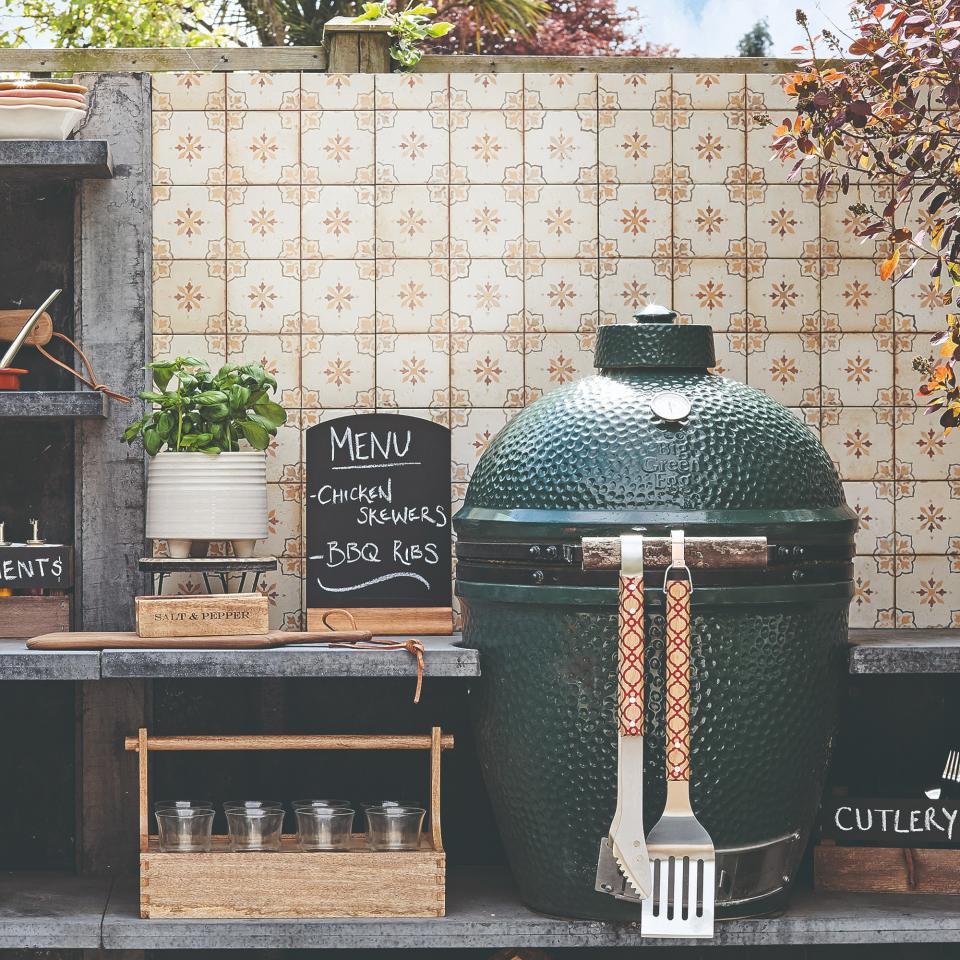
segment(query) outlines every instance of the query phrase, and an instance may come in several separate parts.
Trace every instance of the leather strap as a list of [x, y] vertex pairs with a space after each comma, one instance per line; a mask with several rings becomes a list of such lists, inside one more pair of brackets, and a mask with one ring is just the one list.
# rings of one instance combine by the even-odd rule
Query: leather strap
[[620, 736], [644, 736], [644, 607], [643, 536], [621, 536], [621, 571], [619, 579], [618, 610], [618, 729]]
[[98, 382], [91, 363], [86, 355], [74, 341], [64, 334], [54, 330], [51, 336], [66, 342], [78, 355], [86, 371], [86, 376], [53, 356], [39, 344], [34, 345], [36, 350], [53, 364], [70, 373], [87, 386], [112, 398], [124, 403], [131, 403], [131, 398], [111, 390]]

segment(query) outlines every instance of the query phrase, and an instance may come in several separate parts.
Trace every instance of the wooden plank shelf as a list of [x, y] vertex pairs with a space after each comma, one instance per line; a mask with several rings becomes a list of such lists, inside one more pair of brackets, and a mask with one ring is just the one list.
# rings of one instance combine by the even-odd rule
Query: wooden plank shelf
[[960, 673], [960, 629], [852, 629], [850, 633], [850, 673], [855, 675], [912, 674], [949, 674]]
[[0, 872], [0, 949], [24, 950], [41, 949], [100, 949], [102, 917], [108, 899], [111, 882], [108, 878], [83, 877], [59, 872]]
[[105, 419], [108, 412], [108, 398], [101, 392], [86, 390], [75, 391], [0, 391], [0, 418], [13, 419], [49, 420], [60, 419]]
[[106, 949], [149, 950], [327, 948], [355, 949], [454, 948], [588, 948], [662, 946], [726, 946], [915, 943], [960, 943], [960, 912], [956, 897], [942, 896], [820, 894], [798, 890], [785, 914], [776, 917], [718, 922], [714, 940], [641, 940], [638, 924], [552, 918], [533, 912], [520, 902], [507, 873], [490, 869], [454, 869], [448, 873], [447, 916], [433, 919], [139, 920], [137, 891], [130, 883], [118, 884], [104, 914], [103, 945]]
[[113, 177], [113, 163], [108, 142], [104, 140], [0, 140], [0, 179], [36, 180], [57, 180], [108, 179]]

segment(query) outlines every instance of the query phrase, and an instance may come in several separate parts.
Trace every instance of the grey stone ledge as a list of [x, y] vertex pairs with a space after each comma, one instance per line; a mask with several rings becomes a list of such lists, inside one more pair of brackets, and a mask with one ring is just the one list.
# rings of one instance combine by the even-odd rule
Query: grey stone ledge
[[103, 946], [108, 949], [240, 949], [327, 948], [380, 949], [419, 948], [582, 948], [661, 946], [716, 946], [911, 943], [950, 943], [960, 941], [960, 915], [955, 897], [939, 896], [818, 894], [798, 891], [785, 915], [776, 917], [718, 922], [714, 940], [642, 940], [638, 924], [555, 918], [536, 913], [520, 903], [508, 874], [500, 870], [459, 870], [449, 871], [446, 917], [434, 919], [179, 920], [141, 920], [138, 916], [138, 900], [135, 885], [121, 885], [111, 897], [103, 923]]
[[100, 651], [69, 651], [29, 650], [22, 639], [0, 639], [0, 680], [53, 680], [68, 681], [101, 679]]
[[113, 177], [113, 165], [109, 144], [104, 140], [82, 140], [10, 140], [0, 141], [0, 179], [34, 180], [75, 179], [105, 179]]
[[857, 675], [898, 674], [960, 674], [960, 629], [852, 629], [850, 633], [850, 673]]
[[90, 390], [78, 390], [76, 391], [0, 391], [0, 418], [41, 419], [101, 419], [107, 416], [109, 399], [102, 393]]

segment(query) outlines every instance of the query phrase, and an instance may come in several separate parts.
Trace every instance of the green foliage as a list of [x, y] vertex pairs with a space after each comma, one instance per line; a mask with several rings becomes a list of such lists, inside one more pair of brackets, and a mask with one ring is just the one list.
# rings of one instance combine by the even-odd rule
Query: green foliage
[[141, 436], [147, 454], [153, 456], [165, 449], [174, 452], [200, 452], [211, 455], [238, 451], [241, 439], [257, 450], [265, 450], [278, 429], [286, 420], [286, 412], [267, 395], [277, 389], [277, 382], [259, 364], [225, 365], [214, 375], [205, 361], [191, 357], [179, 357], [174, 360], [149, 363], [156, 390], [140, 392], [140, 398], [154, 406], [147, 414], [127, 427], [123, 435], [123, 442], [132, 443]]
[[771, 54], [773, 47], [773, 38], [769, 29], [769, 21], [765, 18], [757, 21], [754, 25], [740, 40], [737, 45], [737, 52], [739, 57], [766, 57]]
[[423, 56], [422, 42], [444, 36], [453, 29], [453, 24], [445, 21], [432, 22], [431, 18], [437, 12], [435, 7], [411, 0], [402, 11], [392, 11], [387, 0], [380, 2], [363, 2], [363, 13], [354, 19], [354, 23], [386, 18], [392, 23], [388, 34], [396, 40], [390, 49], [390, 55], [404, 70], [413, 69]]
[[[201, 0], [54, 0], [0, 0], [0, 13], [10, 14], [29, 22], [31, 33], [39, 34], [43, 41], [59, 48], [173, 46], [181, 47], [216, 46], [231, 40], [225, 30], [208, 22], [208, 5]], [[22, 46], [36, 43], [36, 38], [27, 35], [23, 25], [0, 33], [0, 46]]]

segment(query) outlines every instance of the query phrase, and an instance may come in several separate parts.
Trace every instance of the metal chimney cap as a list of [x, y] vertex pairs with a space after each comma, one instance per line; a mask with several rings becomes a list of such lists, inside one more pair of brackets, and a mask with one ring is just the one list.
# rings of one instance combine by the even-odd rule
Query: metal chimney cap
[[678, 316], [676, 312], [664, 306], [651, 302], [640, 311], [633, 316], [637, 323], [658, 323], [671, 324], [675, 322]]

